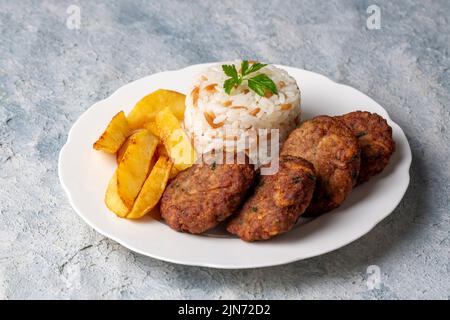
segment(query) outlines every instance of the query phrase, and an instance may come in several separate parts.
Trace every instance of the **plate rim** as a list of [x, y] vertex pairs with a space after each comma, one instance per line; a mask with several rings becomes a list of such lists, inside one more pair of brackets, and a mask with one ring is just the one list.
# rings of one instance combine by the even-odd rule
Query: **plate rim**
[[86, 223], [97, 232], [106, 237], [118, 243], [126, 248], [139, 254], [160, 260], [182, 265], [204, 267], [219, 269], [246, 269], [270, 267], [288, 264], [293, 262], [307, 259], [325, 254], [339, 249], [357, 240], [367, 234], [383, 220], [389, 216], [398, 206], [404, 197], [410, 183], [410, 171], [412, 160], [412, 154], [409, 142], [403, 130], [397, 123], [393, 121], [386, 109], [385, 109], [369, 96], [355, 88], [347, 85], [336, 82], [324, 75], [304, 69], [282, 65], [275, 64], [275, 66], [286, 70], [293, 69], [312, 74], [313, 76], [318, 77], [335, 85], [364, 95], [383, 110], [383, 115], [392, 127], [394, 126], [398, 133], [402, 135], [406, 144], [407, 157], [402, 162], [407, 161], [406, 174], [407, 181], [401, 191], [401, 196], [395, 203], [390, 211], [376, 219], [368, 226], [361, 231], [354, 234], [350, 239], [338, 244], [334, 248], [322, 250], [320, 253], [311, 253], [299, 258], [290, 258], [272, 263], [240, 265], [229, 264], [225, 265], [208, 262], [181, 261], [174, 258], [163, 257], [156, 254], [150, 254], [133, 246], [125, 240], [120, 239], [99, 227], [88, 218], [87, 215], [83, 214], [73, 200], [72, 194], [64, 180], [64, 175], [62, 171], [62, 162], [64, 155], [73, 139], [75, 129], [82, 121], [97, 105], [106, 103], [114, 98], [129, 87], [133, 86], [136, 82], [145, 81], [145, 79], [159, 75], [182, 71], [192, 68], [206, 67], [222, 62], [211, 62], [207, 63], [195, 64], [180, 69], [157, 72], [124, 84], [107, 97], [94, 103], [79, 116], [72, 125], [68, 133], [66, 141], [60, 150], [58, 160], [58, 174], [60, 183], [68, 198], [70, 205], [74, 210], [82, 219]]

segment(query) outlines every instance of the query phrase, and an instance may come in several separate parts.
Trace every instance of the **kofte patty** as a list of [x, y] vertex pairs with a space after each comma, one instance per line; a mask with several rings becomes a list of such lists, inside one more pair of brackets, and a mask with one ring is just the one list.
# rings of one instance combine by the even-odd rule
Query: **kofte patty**
[[310, 206], [306, 209], [306, 214], [310, 216], [315, 216], [329, 211], [340, 206], [356, 183], [360, 165], [360, 148], [357, 140], [353, 133], [343, 122], [328, 116], [319, 116], [305, 122], [298, 128], [292, 131], [282, 148], [281, 155], [290, 155], [304, 158], [312, 163], [315, 169], [317, 177], [316, 188]]
[[361, 149], [361, 165], [358, 180], [358, 184], [365, 182], [375, 175], [381, 172], [388, 164], [391, 157], [395, 150], [395, 143], [392, 136], [392, 129], [388, 124], [386, 120], [379, 115], [375, 113], [356, 111], [335, 118], [344, 122], [352, 131], [357, 138]]
[[247, 164], [203, 164], [196, 164], [187, 170], [177, 175], [175, 179], [170, 182], [163, 195], [161, 201], [161, 215], [170, 227], [178, 231], [187, 232], [196, 234], [204, 232], [212, 228], [235, 212], [241, 204], [248, 190], [252, 185], [256, 175], [253, 165]]
[[232, 218], [227, 227], [227, 229], [230, 233], [238, 235], [241, 239], [248, 241], [265, 240], [290, 230], [295, 224], [300, 215], [303, 213], [309, 204], [313, 194], [316, 179], [313, 165], [304, 159], [292, 156], [281, 156], [279, 163], [279, 168], [278, 172], [272, 175], [262, 176], [259, 183], [251, 197], [247, 200], [242, 209]]

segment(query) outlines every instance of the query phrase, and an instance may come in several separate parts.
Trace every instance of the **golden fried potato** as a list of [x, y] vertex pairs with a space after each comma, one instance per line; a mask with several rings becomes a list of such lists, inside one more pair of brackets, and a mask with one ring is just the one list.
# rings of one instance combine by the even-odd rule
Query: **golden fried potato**
[[122, 159], [129, 144], [130, 140], [129, 137], [122, 145], [119, 149], [116, 154], [116, 161], [118, 165]]
[[[139, 128], [138, 130], [134, 130], [130, 132], [129, 136], [122, 145], [116, 153], [116, 160], [117, 164], [119, 164], [123, 157], [128, 146], [130, 141], [129, 137], [140, 130]], [[157, 161], [155, 160], [153, 164]], [[150, 133], [152, 133], [151, 130]]]
[[196, 154], [191, 142], [184, 131], [182, 129], [178, 129], [171, 134], [171, 136], [165, 142], [171, 158], [173, 160], [175, 169], [181, 171], [185, 170], [190, 167], [195, 163], [196, 159]]
[[196, 160], [196, 153], [192, 145], [190, 140], [182, 128], [180, 122], [167, 107], [156, 115], [155, 120], [157, 133], [161, 140], [162, 140], [167, 151], [174, 164], [174, 166], [178, 171], [182, 171], [188, 168], [194, 164]]
[[[164, 156], [169, 157], [169, 155], [164, 145], [165, 144], [160, 143], [157, 148], [156, 154], [157, 152], [158, 156]], [[169, 180], [171, 180], [176, 177], [176, 176], [180, 171], [173, 166], [172, 167], [169, 176]]]
[[159, 89], [141, 99], [135, 106], [131, 112], [129, 113], [127, 118], [131, 128], [133, 129], [144, 128], [147, 123], [154, 121], [156, 114], [164, 108], [168, 107], [180, 122], [184, 119], [185, 101], [185, 95], [171, 90]]
[[103, 151], [112, 154], [116, 153], [125, 141], [128, 136], [130, 132], [129, 124], [123, 110], [114, 116], [108, 125], [106, 129], [97, 141], [93, 145], [94, 149]]
[[120, 197], [127, 207], [131, 208], [145, 180], [150, 169], [152, 158], [158, 144], [158, 139], [144, 128], [135, 133], [130, 137], [128, 146], [117, 169], [117, 186]]
[[150, 173], [143, 186], [136, 200], [130, 213], [126, 217], [130, 219], [137, 219], [142, 217], [153, 209], [158, 203], [164, 191], [167, 184], [172, 166], [172, 161], [168, 157], [160, 156]]
[[178, 174], [180, 171], [173, 166], [172, 166], [169, 176], [169, 180], [171, 180], [175, 178]]
[[106, 192], [104, 201], [107, 207], [118, 216], [124, 218], [131, 211], [124, 203], [120, 197], [118, 193], [117, 182], [117, 170], [112, 177], [108, 185]]
[[181, 128], [181, 124], [178, 120], [168, 108], [165, 108], [156, 115], [155, 120], [155, 124], [154, 129], [158, 137], [164, 141], [170, 138], [171, 134], [175, 131]]
[[153, 121], [152, 121], [145, 124], [145, 128], [151, 133], [157, 137], [160, 138], [159, 135], [159, 131], [155, 122]]
[[164, 156], [169, 157], [169, 155], [163, 143], [160, 143], [157, 147], [157, 152], [159, 156]]

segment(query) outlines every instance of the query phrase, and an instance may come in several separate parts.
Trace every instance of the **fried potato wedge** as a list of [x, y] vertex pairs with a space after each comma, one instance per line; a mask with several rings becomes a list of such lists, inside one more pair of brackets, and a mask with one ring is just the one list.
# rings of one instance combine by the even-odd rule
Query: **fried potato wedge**
[[158, 203], [166, 187], [172, 166], [172, 162], [169, 157], [160, 156], [157, 161], [146, 180], [139, 194], [136, 199], [132, 209], [126, 217], [130, 219], [139, 219], [152, 210]]
[[169, 176], [169, 180], [171, 180], [175, 178], [178, 174], [180, 171], [173, 166], [172, 166]]
[[106, 192], [104, 201], [107, 207], [118, 216], [124, 218], [131, 211], [124, 203], [120, 197], [118, 193], [117, 182], [117, 170], [112, 177], [108, 185]]
[[173, 162], [174, 166], [178, 171], [182, 171], [192, 166], [196, 160], [196, 153], [192, 145], [190, 140], [182, 128], [180, 122], [168, 108], [166, 108], [157, 114], [155, 120], [157, 133], [163, 142], [166, 150]]
[[155, 120], [155, 124], [154, 129], [159, 137], [164, 141], [170, 138], [171, 134], [175, 131], [182, 128], [180, 122], [168, 108], [165, 108], [156, 115]]
[[145, 129], [142, 129], [132, 135], [129, 139], [129, 144], [119, 164], [117, 171], [117, 183], [118, 193], [125, 205], [129, 208], [131, 208], [140, 190], [146, 179], [151, 166], [151, 162], [159, 140]]
[[158, 127], [154, 121], [152, 121], [145, 124], [145, 128], [151, 133], [159, 138], [160, 138], [159, 133]]
[[160, 143], [157, 147], [157, 152], [159, 156], [164, 156], [169, 157], [169, 155], [163, 143]]
[[123, 110], [114, 116], [108, 125], [106, 129], [97, 141], [93, 145], [94, 149], [103, 151], [112, 154], [116, 153], [125, 141], [128, 136], [130, 132], [129, 124]]
[[[140, 130], [139, 128], [138, 130], [134, 130], [130, 132], [129, 136], [122, 145], [116, 153], [116, 160], [117, 164], [119, 164], [123, 157], [128, 146], [130, 141], [129, 137]], [[152, 133], [151, 130], [150, 133]], [[155, 161], [156, 163], [156, 160]]]
[[118, 165], [122, 159], [129, 144], [130, 140], [129, 137], [122, 145], [119, 149], [116, 154], [116, 161]]
[[167, 140], [165, 140], [165, 144], [171, 158], [174, 163], [174, 167], [179, 171], [186, 170], [194, 164], [196, 160], [196, 154], [191, 142], [184, 131], [182, 129], [178, 129], [173, 132]]
[[[157, 148], [157, 152], [159, 156], [164, 156], [169, 157], [169, 155], [164, 145], [160, 143]], [[176, 177], [176, 176], [180, 171], [173, 166], [172, 167], [169, 176], [169, 180], [171, 180]]]
[[159, 89], [141, 99], [135, 106], [129, 114], [127, 118], [131, 128], [133, 129], [144, 128], [146, 123], [154, 121], [156, 114], [164, 108], [168, 107], [180, 122], [184, 119], [185, 103], [185, 95], [171, 90]]

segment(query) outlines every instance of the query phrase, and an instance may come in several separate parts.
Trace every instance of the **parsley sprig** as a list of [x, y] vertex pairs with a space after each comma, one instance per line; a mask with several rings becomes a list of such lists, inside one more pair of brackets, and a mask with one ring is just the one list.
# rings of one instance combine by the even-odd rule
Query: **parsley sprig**
[[222, 68], [225, 74], [230, 77], [224, 82], [223, 87], [226, 93], [230, 94], [232, 89], [242, 84], [243, 81], [247, 81], [248, 87], [257, 93], [259, 96], [264, 96], [267, 90], [274, 94], [278, 94], [277, 88], [274, 82], [265, 74], [261, 74], [251, 77], [249, 75], [261, 69], [268, 64], [256, 63], [250, 64], [247, 60], [243, 60], [241, 64], [241, 69], [239, 73], [236, 69], [235, 65], [222, 65]]

